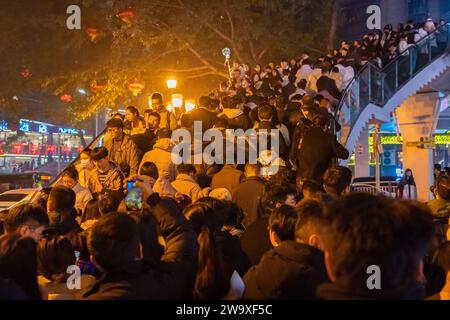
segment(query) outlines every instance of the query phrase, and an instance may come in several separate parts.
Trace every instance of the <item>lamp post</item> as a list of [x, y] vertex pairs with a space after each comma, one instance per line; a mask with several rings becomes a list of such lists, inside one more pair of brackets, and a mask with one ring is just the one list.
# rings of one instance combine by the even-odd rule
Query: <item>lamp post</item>
[[167, 82], [167, 87], [169, 90], [172, 89], [176, 89], [177, 87], [177, 80], [172, 78], [170, 79], [168, 79]]
[[225, 60], [224, 67], [225, 65], [228, 69], [229, 79], [229, 82], [230, 86], [232, 82], [231, 73], [232, 72], [230, 63], [231, 53], [231, 49], [227, 48], [223, 48], [225, 49], [222, 49], [222, 53], [225, 58]]

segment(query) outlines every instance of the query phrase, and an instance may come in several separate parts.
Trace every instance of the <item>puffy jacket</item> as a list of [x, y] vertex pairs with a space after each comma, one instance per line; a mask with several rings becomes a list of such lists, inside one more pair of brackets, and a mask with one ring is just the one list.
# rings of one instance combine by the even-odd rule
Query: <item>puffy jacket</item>
[[109, 155], [109, 159], [120, 167], [121, 169], [126, 175], [131, 176], [136, 175], [138, 172], [139, 163], [141, 155], [139, 150], [136, 145], [131, 139], [130, 137], [124, 134], [123, 137], [122, 143], [119, 150], [115, 150], [114, 145], [113, 139], [105, 139], [104, 143], [104, 147], [108, 148]]
[[225, 165], [220, 171], [213, 176], [211, 184], [211, 189], [224, 188], [231, 192], [238, 186], [244, 177], [243, 172], [234, 168], [230, 165]]
[[240, 129], [247, 130], [252, 127], [250, 120], [246, 114], [242, 111], [238, 109], [227, 109], [227, 108], [223, 110], [223, 112], [218, 116], [225, 119], [228, 121], [228, 128], [231, 129]]
[[233, 190], [232, 197], [233, 201], [244, 211], [244, 220], [243, 222], [246, 227], [256, 221], [260, 216], [261, 211], [260, 204], [260, 199], [262, 195], [266, 182], [264, 179], [254, 176], [256, 177], [249, 177], [245, 179]]
[[172, 162], [171, 153], [172, 150], [175, 145], [171, 139], [167, 138], [163, 138], [156, 141], [156, 142], [152, 150], [144, 154], [139, 168], [139, 172], [142, 166], [146, 162], [153, 162], [157, 166], [160, 177], [165, 176], [171, 181], [175, 180], [176, 176], [176, 165]]
[[118, 166], [111, 162], [111, 168], [106, 176], [105, 180], [102, 184], [99, 179], [97, 170], [93, 170], [89, 178], [88, 185], [91, 193], [102, 193], [106, 191], [116, 191], [123, 192], [123, 187], [124, 175]]

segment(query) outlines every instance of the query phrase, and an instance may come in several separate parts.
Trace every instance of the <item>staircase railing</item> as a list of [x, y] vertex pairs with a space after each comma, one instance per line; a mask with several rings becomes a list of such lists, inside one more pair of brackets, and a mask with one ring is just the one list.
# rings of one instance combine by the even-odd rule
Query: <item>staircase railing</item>
[[354, 126], [361, 114], [370, 103], [378, 106], [382, 108], [393, 96], [400, 89], [412, 79], [422, 70], [443, 54], [450, 50], [450, 23], [439, 26], [437, 30], [423, 38], [403, 52], [394, 60], [381, 69], [371, 63], [365, 64], [345, 89], [336, 112], [336, 117], [341, 125], [340, 142], [346, 145]]

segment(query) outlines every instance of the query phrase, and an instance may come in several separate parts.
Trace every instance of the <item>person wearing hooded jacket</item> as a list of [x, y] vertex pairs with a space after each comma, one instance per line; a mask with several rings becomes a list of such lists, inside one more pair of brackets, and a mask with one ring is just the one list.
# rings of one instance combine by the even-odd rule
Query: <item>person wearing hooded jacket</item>
[[229, 129], [239, 129], [248, 130], [251, 126], [251, 122], [247, 115], [242, 111], [244, 104], [243, 100], [238, 96], [233, 97], [226, 97], [222, 100], [223, 112], [218, 116], [227, 120]]

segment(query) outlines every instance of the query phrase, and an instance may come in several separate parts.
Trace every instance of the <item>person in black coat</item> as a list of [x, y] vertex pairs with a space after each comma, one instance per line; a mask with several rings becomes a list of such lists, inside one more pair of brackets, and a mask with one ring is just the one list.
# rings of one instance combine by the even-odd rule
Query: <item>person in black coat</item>
[[307, 130], [304, 134], [299, 144], [298, 151], [298, 155], [297, 176], [305, 180], [310, 180], [318, 182], [321, 184], [323, 175], [331, 163], [334, 158], [347, 159], [349, 156], [349, 151], [337, 141], [333, 134], [326, 132], [327, 130], [328, 120], [320, 114], [318, 114], [313, 121], [314, 126]]
[[328, 76], [330, 71], [328, 68], [324, 67], [322, 69], [322, 75], [317, 81], [317, 89], [319, 93], [323, 91], [326, 91], [336, 99], [340, 99], [340, 91], [337, 87], [335, 81]]
[[295, 227], [295, 241], [291, 240], [280, 242], [278, 246], [266, 253], [262, 258], [259, 264], [249, 270], [244, 279], [246, 287], [244, 294], [244, 299], [257, 300], [269, 300], [280, 299], [284, 300], [295, 299], [317, 299], [316, 290], [319, 285], [329, 282], [324, 262], [324, 255], [320, 248], [320, 237], [318, 234], [320, 223], [320, 219], [323, 209], [321, 203], [314, 200], [303, 200], [296, 209], [297, 216]]
[[160, 199], [157, 193], [148, 197], [149, 192], [142, 183], [138, 185], [144, 189], [144, 199], [148, 198], [147, 202], [153, 210], [154, 215], [166, 244], [164, 253], [160, 260], [136, 260], [136, 256], [139, 246], [139, 233], [138, 226], [133, 218], [126, 214], [112, 213], [102, 217], [92, 228], [88, 238], [88, 248], [96, 264], [104, 273], [94, 286], [84, 295], [84, 299], [91, 300], [146, 300], [185, 299], [191, 297], [196, 268], [198, 249], [196, 235], [191, 225], [182, 214], [174, 201], [169, 199]]
[[261, 164], [247, 164], [245, 167], [245, 174], [246, 178], [233, 190], [232, 195], [233, 202], [235, 202], [244, 212], [244, 217], [243, 224], [247, 227], [259, 219], [262, 211], [260, 201], [266, 182], [261, 176]]
[[252, 265], [258, 264], [261, 258], [265, 253], [273, 248], [272, 244], [269, 237], [269, 233], [268, 229], [269, 225], [269, 218], [272, 211], [278, 206], [285, 204], [295, 206], [296, 191], [295, 186], [285, 184], [271, 183], [266, 183], [261, 200], [261, 206], [264, 211], [262, 216], [257, 220], [246, 228], [240, 239], [242, 248], [249, 258]]
[[200, 121], [202, 124], [202, 130], [205, 131], [209, 129], [213, 128], [214, 124], [219, 120], [217, 115], [214, 111], [214, 107], [211, 100], [209, 96], [202, 96], [199, 100], [199, 107], [186, 114], [183, 114], [181, 122], [184, 127], [190, 128], [194, 126], [194, 121]]

